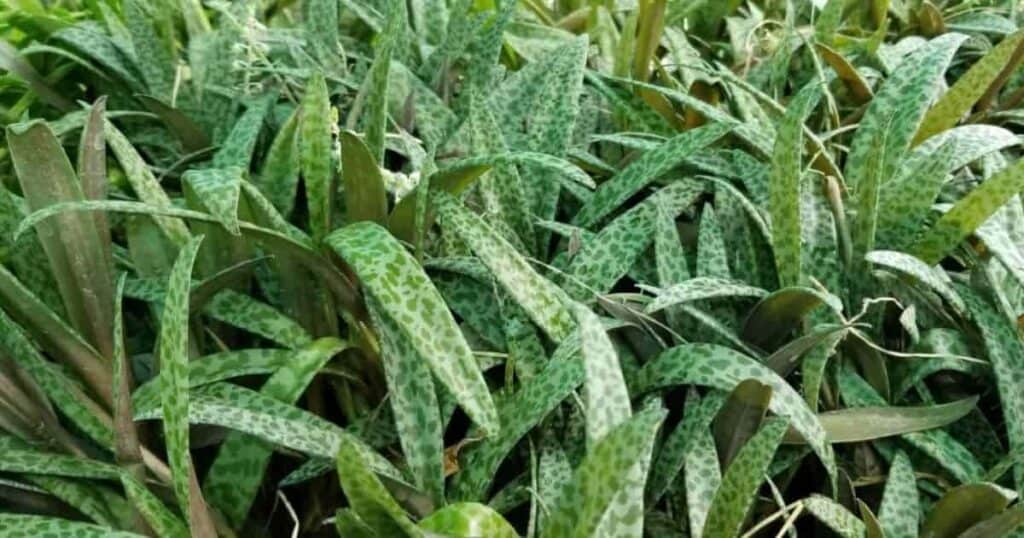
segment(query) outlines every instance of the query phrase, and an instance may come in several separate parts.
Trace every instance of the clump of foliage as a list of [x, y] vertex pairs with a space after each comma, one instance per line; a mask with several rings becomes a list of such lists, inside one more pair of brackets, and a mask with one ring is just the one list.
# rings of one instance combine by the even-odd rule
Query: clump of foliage
[[5, 125], [0, 181], [0, 536], [624, 537], [862, 536], [875, 538], [1024, 536], [1024, 344], [1018, 319], [1024, 312], [1024, 161], [1020, 161], [1024, 114], [1024, 8], [1015, 0], [410, 0], [9, 0], [0, 11], [0, 119]]

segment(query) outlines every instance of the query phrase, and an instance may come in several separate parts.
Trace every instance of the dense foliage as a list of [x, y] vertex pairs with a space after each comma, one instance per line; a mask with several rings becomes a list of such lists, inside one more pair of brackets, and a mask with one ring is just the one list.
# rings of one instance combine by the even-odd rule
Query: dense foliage
[[0, 299], [0, 536], [67, 536], [618, 537], [862, 536], [875, 538], [1024, 536], [1024, 324], [1024, 160], [1024, 5], [1012, 0], [7, 0], [0, 11]]

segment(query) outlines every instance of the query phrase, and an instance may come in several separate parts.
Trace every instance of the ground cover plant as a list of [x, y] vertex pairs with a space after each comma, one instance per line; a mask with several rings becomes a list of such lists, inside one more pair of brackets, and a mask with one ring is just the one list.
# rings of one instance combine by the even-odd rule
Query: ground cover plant
[[1014, 0], [238, 0], [7, 0], [0, 10], [0, 435], [0, 536], [671, 537], [837, 536], [841, 537], [1024, 537], [1024, 202], [1024, 160], [1024, 7]]

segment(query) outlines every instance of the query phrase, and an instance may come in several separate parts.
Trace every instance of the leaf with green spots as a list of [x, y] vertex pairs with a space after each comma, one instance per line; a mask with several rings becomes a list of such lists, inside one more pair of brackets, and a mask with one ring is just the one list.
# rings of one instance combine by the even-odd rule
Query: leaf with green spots
[[[995, 309], [975, 292], [963, 287], [956, 287], [966, 304], [971, 319], [980, 331], [984, 346], [996, 380], [1010, 451], [1015, 453], [1024, 450], [1024, 392], [1024, 385], [1020, 381], [1021, 372], [1024, 372], [1024, 348], [1014, 327]], [[1024, 483], [1024, 465], [1018, 464], [1014, 468], [1014, 479], [1019, 489]]]
[[364, 81], [362, 91], [366, 100], [362, 124], [369, 153], [376, 162], [383, 162], [385, 148], [384, 143], [387, 124], [387, 100], [390, 66], [395, 47], [401, 45], [399, 34], [404, 30], [401, 25], [406, 4], [392, 1], [386, 4], [387, 21], [377, 43], [375, 54], [371, 67]]
[[866, 257], [867, 261], [892, 271], [902, 276], [907, 277], [929, 288], [952, 306], [958, 312], [962, 313], [967, 310], [963, 300], [957, 294], [948, 275], [943, 271], [929, 266], [925, 263], [911, 255], [895, 251], [871, 251]]
[[[585, 415], [588, 446], [594, 446], [617, 426], [628, 420], [632, 413], [629, 395], [615, 348], [598, 317], [585, 306], [575, 303], [573, 309], [579, 328], [580, 352], [584, 362], [585, 374], [584, 390], [585, 396]], [[642, 521], [632, 515], [643, 512], [643, 487], [648, 465], [649, 455], [641, 458], [626, 471], [628, 481], [609, 505], [608, 513], [596, 532], [603, 535], [639, 538], [642, 534]]]
[[144, 535], [115, 530], [110, 528], [64, 519], [36, 515], [14, 514], [0, 514], [0, 534], [13, 538], [35, 536], [43, 536], [57, 538], [140, 538]]
[[803, 507], [816, 518], [837, 534], [843, 538], [862, 538], [865, 534], [865, 524], [842, 505], [832, 499], [819, 495], [813, 495], [802, 501]]
[[734, 537], [739, 535], [749, 510], [755, 500], [757, 491], [764, 478], [769, 465], [788, 426], [787, 419], [770, 419], [740, 450], [723, 475], [721, 483], [713, 499], [704, 528], [704, 535], [711, 536]]
[[896, 538], [913, 538], [918, 536], [918, 526], [920, 510], [916, 479], [909, 457], [904, 452], [898, 451], [891, 464], [886, 482], [882, 503], [879, 512], [879, 519], [887, 537]]
[[501, 463], [518, 442], [560, 403], [570, 395], [584, 380], [585, 374], [582, 362], [576, 358], [564, 359], [552, 359], [542, 371], [525, 382], [519, 390], [498, 402], [498, 415], [503, 429], [496, 435], [466, 448], [461, 459], [461, 471], [455, 475], [450, 489], [452, 498], [462, 500], [472, 500], [484, 497]]
[[938, 147], [928, 155], [928, 160], [911, 173], [884, 184], [879, 194], [879, 201], [876, 243], [889, 248], [905, 248], [911, 245], [921, 232], [923, 224], [947, 177], [948, 172], [953, 169], [956, 147], [953, 143], [947, 143]]
[[316, 71], [308, 81], [302, 103], [302, 115], [300, 131], [300, 166], [305, 187], [309, 218], [309, 228], [315, 240], [320, 241], [332, 230], [331, 221], [334, 204], [334, 178], [331, 151], [330, 101], [327, 87], [323, 73]]
[[[144, 203], [162, 209], [168, 209], [172, 207], [171, 200], [162, 188], [146, 162], [124, 134], [120, 131], [108, 120], [104, 128], [107, 143], [123, 170], [130, 186], [139, 200]], [[153, 219], [170, 241], [177, 246], [182, 246], [190, 239], [191, 235], [182, 221], [164, 216], [152, 215]]]
[[182, 181], [186, 184], [197, 201], [231, 233], [235, 235], [240, 235], [238, 220], [238, 207], [240, 192], [240, 185], [243, 180], [244, 170], [236, 166], [225, 168], [213, 168], [197, 170], [190, 170], [182, 176]]
[[441, 533], [446, 536], [465, 538], [481, 536], [497, 538], [517, 538], [518, 534], [505, 518], [486, 505], [475, 503], [457, 503], [445, 507], [435, 512], [419, 523], [419, 527], [425, 530]]
[[[266, 469], [273, 451], [271, 447], [249, 436], [238, 433], [231, 433], [221, 446], [215, 459], [207, 472], [203, 488], [209, 502], [220, 509], [233, 527], [240, 528], [263, 480]], [[263, 395], [294, 405], [317, 373], [329, 359], [346, 347], [345, 342], [332, 338], [322, 338], [290, 354], [288, 361], [281, 364], [267, 380], [260, 391]], [[203, 381], [209, 382], [213, 376], [203, 375]], [[196, 368], [191, 367], [188, 380], [192, 383], [191, 374]], [[197, 364], [194, 360], [189, 366]], [[250, 369], [253, 364], [246, 364]]]
[[189, 536], [188, 528], [182, 520], [177, 516], [157, 497], [147, 489], [145, 485], [126, 473], [122, 473], [121, 479], [126, 495], [155, 533], [161, 538], [184, 538]]
[[788, 418], [794, 429], [798, 431], [817, 454], [832, 477], [835, 472], [835, 458], [824, 429], [816, 416], [792, 387], [770, 369], [754, 360], [728, 348], [709, 344], [686, 344], [666, 350], [649, 362], [637, 373], [633, 393], [640, 394], [661, 388], [684, 384], [697, 384], [730, 391], [744, 379], [755, 379], [771, 387], [774, 394], [769, 408], [775, 413]]
[[1013, 65], [1014, 57], [1019, 54], [1024, 46], [1024, 31], [1018, 31], [1003, 40], [990, 50], [965, 73], [959, 77], [954, 85], [928, 110], [914, 138], [915, 142], [920, 142], [955, 125], [978, 101], [1000, 77], [1004, 69]]
[[444, 193], [436, 192], [433, 197], [441, 222], [442, 229], [461, 238], [489, 269], [495, 278], [526, 312], [533, 321], [554, 341], [562, 341], [573, 331], [575, 324], [565, 304], [566, 298], [563, 291], [537, 273], [523, 256], [497, 232], [482, 219], [468, 210], [454, 198]]
[[376, 301], [374, 294], [367, 297], [368, 307], [381, 341], [381, 354], [391, 407], [402, 449], [417, 485], [438, 504], [442, 504], [444, 492], [443, 441], [443, 428], [435, 389], [429, 367], [430, 363], [415, 346], [414, 340], [387, 310]]
[[950, 33], [936, 38], [912, 53], [882, 85], [870, 103], [852, 141], [845, 171], [846, 182], [859, 192], [866, 189], [871, 191], [871, 184], [880, 185], [892, 179], [900, 162], [904, 157], [934, 95], [934, 87], [941, 79], [955, 52], [967, 37], [961, 34]]
[[158, 26], [163, 26], [167, 11], [156, 5], [139, 0], [126, 0], [122, 3], [126, 26], [130, 33], [132, 47], [139, 61], [133, 63], [141, 72], [147, 86], [152, 94], [163, 100], [170, 100], [173, 91], [176, 56], [176, 51], [171, 41], [158, 33]]
[[[486, 213], [494, 216], [507, 224], [522, 242], [530, 244], [534, 235], [532, 218], [523, 181], [523, 177], [512, 163], [499, 163], [478, 181], [477, 186]], [[475, 152], [490, 153], [503, 153], [509, 150], [492, 111], [485, 106], [482, 98], [474, 97], [470, 105], [470, 114], [465, 127], [469, 132], [470, 143]]]
[[159, 347], [161, 400], [164, 411], [163, 429], [175, 496], [183, 512], [188, 515], [190, 530], [194, 533], [212, 532], [212, 522], [197, 484], [189, 446], [189, 439], [188, 336], [189, 295], [193, 265], [202, 240], [201, 236], [189, 241], [181, 250], [169, 277], [166, 297], [161, 317]]
[[710, 277], [695, 277], [661, 290], [645, 309], [648, 313], [655, 312], [683, 303], [719, 298], [763, 298], [769, 293], [761, 288], [750, 286], [736, 280]]
[[585, 299], [606, 293], [628, 272], [638, 258], [652, 242], [660, 207], [670, 215], [677, 215], [696, 201], [703, 191], [702, 186], [692, 181], [682, 180], [663, 188], [612, 221], [591, 240], [587, 242], [573, 258], [565, 274], [565, 286], [574, 298]]
[[627, 482], [628, 470], [638, 460], [648, 457], [658, 429], [666, 413], [663, 409], [653, 408], [641, 412], [609, 432], [585, 457], [574, 473], [572, 480], [561, 489], [550, 510], [549, 518], [542, 533], [543, 537], [591, 537], [598, 528], [601, 520], [615, 496]]
[[691, 444], [685, 455], [684, 470], [685, 496], [687, 507], [689, 526], [692, 536], [702, 536], [711, 506], [722, 480], [722, 474], [718, 455], [716, 451], [714, 439], [709, 429], [699, 429], [694, 432]]
[[[403, 480], [402, 476], [391, 463], [350, 433], [334, 424], [306, 411], [251, 390], [232, 384], [216, 383], [193, 390], [190, 396], [189, 419], [191, 423], [214, 425], [246, 433], [272, 443], [321, 458], [334, 459], [341, 438], [348, 438], [357, 444], [374, 472], [398, 480]], [[155, 407], [135, 409], [135, 420], [160, 418], [164, 412], [161, 408]]]
[[629, 198], [639, 192], [653, 181], [684, 162], [687, 157], [711, 145], [730, 131], [731, 126], [716, 123], [680, 134], [649, 151], [599, 187], [590, 202], [575, 216], [573, 223], [581, 227], [590, 228], [597, 224]]
[[786, 114], [778, 129], [772, 156], [771, 181], [769, 185], [772, 228], [772, 242], [781, 286], [791, 286], [801, 283], [801, 216], [800, 205], [802, 178], [804, 166], [801, 161], [804, 123], [823, 93], [815, 80], [799, 92], [788, 105]]
[[238, 120], [213, 158], [213, 167], [220, 168], [240, 167], [248, 171], [253, 156], [254, 150], [264, 123], [276, 96], [270, 95], [257, 99], [249, 105], [245, 112]]
[[277, 132], [268, 150], [261, 169], [254, 182], [278, 211], [285, 216], [289, 216], [294, 206], [299, 177], [301, 171], [300, 130], [302, 108], [297, 107]]
[[915, 255], [928, 263], [937, 263], [964, 239], [976, 230], [1001, 207], [1005, 204], [1024, 187], [1024, 161], [1018, 161], [987, 179], [958, 201], [917, 241], [912, 250]]
[[72, 423], [94, 441], [105, 448], [112, 449], [114, 436], [108, 417], [105, 417], [100, 407], [87, 396], [78, 383], [65, 375], [62, 370], [54, 368], [35, 348], [30, 340], [4, 310], [0, 309], [0, 349], [27, 372], [55, 406]]
[[486, 432], [494, 435], [500, 428], [496, 411], [486, 384], [471, 352], [441, 296], [417, 262], [384, 228], [372, 223], [365, 222], [350, 225], [331, 234], [326, 241], [352, 267], [369, 293], [385, 313], [399, 327], [445, 387], [452, 392], [467, 414]]
[[71, 456], [27, 450], [15, 450], [4, 450], [5, 457], [0, 462], [0, 470], [7, 472], [105, 480], [118, 480], [121, 471], [115, 466], [98, 461]]
[[[656, 504], [675, 482], [680, 472], [684, 471], [687, 458], [698, 442], [696, 438], [702, 432], [706, 433], [713, 419], [724, 402], [724, 395], [720, 392], [712, 392], [701, 399], [695, 391], [691, 390], [687, 395], [683, 419], [672, 432], [668, 434], [662, 442], [648, 480], [647, 500], [650, 505]], [[717, 469], [717, 455], [715, 457]]]
[[342, 438], [337, 456], [338, 474], [342, 488], [354, 513], [372, 529], [379, 534], [398, 537], [413, 537], [424, 536], [423, 532], [417, 528], [390, 494], [378, 478], [371, 472], [358, 447], [349, 438]]

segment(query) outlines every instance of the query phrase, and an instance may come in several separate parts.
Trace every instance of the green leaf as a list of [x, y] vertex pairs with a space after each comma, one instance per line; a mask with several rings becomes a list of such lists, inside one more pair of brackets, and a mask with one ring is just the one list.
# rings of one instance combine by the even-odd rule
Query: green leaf
[[579, 211], [572, 222], [576, 225], [587, 228], [593, 227], [627, 200], [655, 180], [683, 162], [688, 156], [703, 149], [717, 141], [731, 130], [731, 126], [719, 123], [715, 123], [710, 125], [682, 133], [647, 152], [598, 188], [590, 202]]
[[976, 483], [959, 486], [948, 491], [932, 507], [922, 526], [920, 537], [925, 538], [951, 538], [959, 536], [976, 523], [983, 521], [1003, 511], [1013, 498], [1012, 493], [994, 484], [984, 483]]
[[979, 522], [960, 534], [960, 538], [995, 538], [1007, 536], [1015, 536], [1014, 532], [1019, 533], [1019, 530], [1024, 523], [1024, 506], [1018, 505], [986, 520]]
[[[271, 447], [245, 434], [231, 433], [219, 448], [217, 457], [208, 470], [203, 488], [209, 503], [218, 507], [234, 528], [240, 528], [264, 479], [265, 471], [273, 451]], [[347, 347], [346, 343], [335, 338], [321, 338], [288, 355], [288, 362], [283, 362], [261, 387], [260, 394], [294, 405], [316, 375], [329, 359]], [[196, 364], [202, 364], [202, 360], [190, 362], [189, 381], [193, 382], [191, 376]], [[204, 382], [214, 381], [208, 375], [204, 375]], [[205, 359], [206, 362], [218, 359], [213, 357]], [[244, 366], [252, 369], [252, 363]], [[236, 370], [231, 375], [238, 375]], [[235, 360], [242, 358], [236, 355]]]
[[[53, 221], [39, 224], [37, 231], [55, 277], [71, 325], [104, 357], [109, 358], [112, 352], [113, 279], [112, 264], [109, 258], [109, 233], [100, 229], [95, 218], [88, 215], [63, 214]], [[74, 170], [58, 140], [45, 123], [36, 121], [30, 123], [8, 126], [6, 133], [12, 161], [29, 208], [34, 211], [56, 203], [82, 201], [85, 196]]]
[[[930, 457], [959, 480], [965, 483], [977, 480], [984, 474], [984, 470], [971, 452], [947, 432], [941, 429], [931, 429], [903, 434], [902, 439]], [[849, 407], [885, 406], [886, 402], [868, 382], [852, 371], [852, 367], [847, 365], [840, 370], [838, 383], [843, 399]]]
[[648, 457], [658, 429], [666, 414], [663, 409], [653, 408], [637, 414], [608, 433], [585, 457], [574, 473], [572, 480], [563, 487], [551, 506], [549, 518], [542, 533], [542, 537], [589, 537], [593, 536], [612, 500], [627, 482], [628, 470], [639, 459]]
[[139, 60], [133, 64], [141, 71], [149, 91], [162, 100], [169, 101], [175, 84], [174, 77], [176, 60], [175, 49], [171, 41], [159, 35], [156, 26], [162, 24], [166, 11], [160, 6], [138, 0], [124, 0], [123, 7], [126, 25], [130, 33], [132, 47]]
[[448, 536], [463, 538], [482, 536], [497, 538], [517, 538], [518, 534], [505, 518], [488, 506], [476, 503], [457, 503], [445, 507], [435, 512], [419, 523], [419, 527], [425, 530], [436, 532]]
[[969, 111], [997, 80], [1004, 69], [1010, 66], [1014, 57], [1024, 45], [1024, 31], [1018, 31], [1003, 40], [990, 50], [965, 73], [958, 78], [956, 82], [928, 111], [915, 136], [915, 143], [923, 141], [934, 135], [952, 127]]
[[712, 426], [716, 448], [723, 469], [727, 469], [739, 451], [757, 432], [765, 419], [772, 395], [771, 388], [753, 379], [741, 381], [733, 390], [715, 419]]
[[341, 135], [341, 147], [343, 190], [347, 217], [350, 222], [370, 221], [386, 226], [388, 217], [387, 208], [387, 197], [381, 172], [376, 160], [365, 143], [353, 133], [344, 130]]
[[[491, 172], [482, 176], [476, 185], [484, 206], [485, 214], [492, 215], [504, 223], [526, 244], [531, 244], [534, 236], [533, 221], [522, 175], [512, 163], [501, 163], [495, 165]], [[493, 113], [485, 106], [486, 102], [478, 96], [474, 96], [470, 105], [470, 111], [464, 129], [468, 129], [471, 148], [478, 153], [504, 153], [509, 150]]]
[[879, 510], [879, 519], [887, 537], [896, 538], [913, 538], [918, 536], [918, 530], [920, 507], [915, 474], [909, 458], [903, 451], [898, 451], [890, 466], [881, 506]]
[[586, 374], [584, 385], [586, 421], [588, 444], [594, 444], [601, 440], [607, 433], [630, 417], [631, 413], [630, 397], [624, 380], [616, 351], [603, 326], [597, 316], [586, 307], [577, 303], [572, 308], [578, 324], [580, 347]]
[[724, 473], [721, 484], [714, 497], [704, 528], [704, 535], [709, 536], [734, 537], [739, 536], [748, 512], [756, 497], [757, 490], [764, 479], [766, 472], [788, 426], [787, 419], [770, 419], [740, 450]]
[[306, 91], [302, 101], [302, 117], [300, 131], [300, 159], [302, 175], [305, 186], [309, 216], [309, 228], [315, 241], [322, 241], [332, 229], [331, 221], [334, 204], [334, 185], [331, 149], [330, 103], [327, 86], [322, 72], [316, 71], [307, 82]]
[[36, 297], [13, 275], [4, 266], [0, 265], [0, 303], [21, 327], [37, 341], [43, 350], [59, 358], [61, 362], [65, 363], [101, 397], [108, 398], [111, 377], [103, 360], [94, 349], [76, 332]]
[[797, 327], [806, 316], [822, 305], [827, 305], [836, 311], [842, 310], [839, 299], [825, 292], [805, 287], [791, 287], [779, 290], [765, 297], [753, 307], [743, 324], [742, 335], [744, 340], [764, 349], [773, 351], [780, 346], [790, 332]]
[[912, 250], [915, 255], [927, 263], [937, 263], [950, 251], [975, 230], [1024, 187], [1024, 161], [1018, 161], [987, 179], [958, 201], [917, 241]]
[[181, 250], [169, 277], [166, 299], [161, 317], [159, 346], [161, 401], [165, 411], [163, 426], [169, 466], [171, 470], [175, 495], [183, 512], [188, 515], [190, 530], [194, 533], [213, 532], [204, 501], [195, 481], [195, 473], [189, 448], [189, 392], [188, 388], [189, 334], [189, 307], [188, 302], [193, 264], [202, 240], [200, 236], [189, 241]]
[[43, 536], [57, 538], [142, 538], [143, 535], [120, 531], [105, 527], [63, 519], [35, 515], [15, 514], [0, 514], [0, 536], [15, 538], [22, 536]]
[[[860, 442], [897, 435], [940, 428], [958, 420], [968, 414], [977, 405], [978, 397], [971, 397], [948, 403], [924, 406], [881, 406], [840, 409], [819, 414], [818, 419], [827, 433], [829, 442], [834, 444]], [[798, 437], [794, 435], [786, 441], [794, 441]]]
[[500, 428], [496, 411], [486, 384], [471, 352], [442, 298], [414, 258], [383, 228], [375, 224], [366, 222], [350, 225], [331, 234], [326, 241], [351, 266], [366, 288], [386, 314], [392, 318], [410, 340], [411, 344], [429, 364], [431, 369], [445, 387], [453, 393], [459, 403], [476, 424], [489, 434], [496, 434]]
[[789, 104], [786, 114], [778, 129], [772, 156], [770, 191], [771, 200], [770, 205], [772, 228], [772, 242], [780, 283], [783, 287], [801, 284], [801, 223], [800, 204], [803, 167], [802, 160], [804, 123], [819, 100], [822, 92], [818, 81], [813, 81], [798, 93]]
[[799, 432], [818, 455], [831, 476], [835, 476], [835, 459], [824, 429], [816, 416], [792, 387], [765, 366], [746, 356], [724, 347], [708, 344], [686, 344], [666, 350], [649, 362], [637, 373], [632, 392], [636, 395], [660, 388], [683, 384], [697, 384], [730, 391], [744, 379], [755, 379], [771, 387], [774, 393], [770, 407], [773, 412], [789, 419], [794, 429]]
[[449, 233], [454, 233], [467, 244], [493, 274], [495, 278], [526, 312], [533, 321], [554, 341], [561, 342], [573, 331], [575, 324], [565, 304], [566, 297], [563, 291], [537, 273], [523, 256], [511, 245], [478, 216], [469, 211], [454, 198], [441, 192], [434, 192], [434, 200], [441, 222], [442, 229]]
[[160, 118], [167, 128], [178, 140], [184, 150], [190, 153], [198, 152], [211, 147], [211, 142], [206, 133], [181, 110], [167, 105], [157, 98], [147, 95], [138, 95], [134, 97], [140, 101], [145, 108]]

